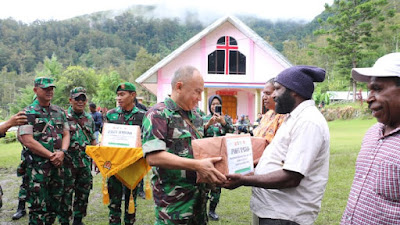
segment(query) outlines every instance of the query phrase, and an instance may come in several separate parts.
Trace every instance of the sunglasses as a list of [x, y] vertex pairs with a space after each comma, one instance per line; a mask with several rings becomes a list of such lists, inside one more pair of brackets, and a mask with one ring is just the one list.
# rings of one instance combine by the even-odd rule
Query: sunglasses
[[86, 101], [86, 96], [85, 95], [81, 95], [79, 96], [74, 98], [75, 101]]

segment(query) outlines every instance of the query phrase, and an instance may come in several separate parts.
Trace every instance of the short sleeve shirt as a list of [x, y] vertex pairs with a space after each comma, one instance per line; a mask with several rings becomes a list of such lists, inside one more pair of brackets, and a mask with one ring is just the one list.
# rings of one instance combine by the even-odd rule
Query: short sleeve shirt
[[[48, 107], [43, 107], [38, 104], [34, 102], [29, 106], [24, 109], [24, 111], [28, 118], [28, 124], [20, 126], [19, 131], [19, 135], [32, 134], [34, 139], [40, 143], [44, 147], [51, 152], [53, 152], [56, 150], [60, 150], [62, 146], [62, 136], [64, 130], [69, 130], [69, 127], [64, 110], [57, 106], [52, 104]], [[44, 158], [32, 153], [34, 161], [43, 161]]]
[[253, 131], [254, 136], [257, 137], [262, 137], [264, 138], [270, 143], [275, 135], [278, 129], [286, 118], [286, 114], [276, 114], [274, 110], [269, 110], [268, 112], [264, 114], [261, 120], [259, 125]]
[[136, 107], [133, 107], [133, 109], [129, 111], [124, 111], [121, 107], [117, 107], [108, 111], [106, 115], [106, 119], [108, 123], [120, 124], [129, 125], [135, 125], [142, 126], [142, 121], [145, 114], [145, 111], [142, 110]]
[[[179, 111], [182, 113], [182, 109], [178, 107], [176, 103], [170, 98], [166, 98], [164, 102], [158, 103], [147, 112], [143, 122], [143, 132], [142, 136], [143, 150], [145, 156], [150, 153], [157, 151], [166, 151], [181, 157], [189, 158], [193, 158], [193, 151], [191, 143], [192, 139], [202, 138], [198, 135], [204, 135], [203, 120], [196, 110], [192, 110], [186, 113], [188, 118], [199, 133], [199, 134], [183, 119]], [[196, 182], [196, 175], [195, 171], [179, 170], [171, 170], [155, 167], [153, 169], [155, 176], [156, 183], [160, 184], [168, 183], [172, 185], [174, 183], [178, 184], [186, 188], [193, 188], [193, 186]]]
[[384, 135], [384, 124], [378, 123], [370, 128], [366, 133], [362, 142], [362, 146], [357, 158], [354, 178], [346, 208], [342, 217], [341, 224], [351, 225], [374, 224], [399, 224], [400, 222], [400, 135], [400, 128], [395, 129], [387, 135]]

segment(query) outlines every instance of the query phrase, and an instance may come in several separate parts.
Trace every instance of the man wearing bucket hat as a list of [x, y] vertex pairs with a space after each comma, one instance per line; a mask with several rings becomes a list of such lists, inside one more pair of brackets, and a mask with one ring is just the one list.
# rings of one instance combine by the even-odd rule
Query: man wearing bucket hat
[[[117, 96], [116, 98], [118, 107], [111, 110], [107, 112], [106, 119], [108, 123], [122, 124], [129, 125], [136, 125], [141, 126], [142, 122], [145, 112], [135, 106], [134, 101], [136, 94], [136, 87], [131, 83], [127, 82], [123, 82], [118, 85], [116, 91]], [[137, 192], [137, 188], [131, 190], [123, 185], [115, 176], [111, 176], [108, 180], [108, 190], [110, 198], [109, 210], [109, 221], [110, 225], [117, 224], [121, 224], [121, 212], [122, 194], [125, 198], [125, 211], [124, 218], [125, 224], [134, 224], [135, 220], [135, 213], [131, 214], [128, 213], [129, 205], [129, 201], [132, 191], [133, 198], [136, 203]]]
[[329, 129], [326, 121], [311, 99], [314, 88], [314, 82], [322, 82], [325, 77], [325, 71], [321, 68], [309, 66], [294, 66], [281, 72], [275, 79], [275, 90], [272, 95], [276, 104], [276, 112], [280, 114], [288, 114], [272, 141], [263, 153], [253, 175], [245, 176], [237, 174], [227, 175], [228, 181], [227, 188], [235, 188], [242, 185], [247, 186], [253, 186], [252, 196], [250, 206], [253, 213], [253, 224], [285, 224], [289, 225], [300, 224], [304, 225], [313, 224], [319, 212], [322, 199], [328, 179], [329, 161]]
[[28, 120], [28, 124], [19, 127], [18, 134], [20, 138], [20, 142], [31, 152], [32, 162], [28, 167], [26, 172], [29, 180], [28, 194], [29, 216], [29, 224], [53, 224], [57, 214], [60, 210], [61, 199], [63, 194], [64, 176], [62, 164], [64, 159], [64, 154], [68, 148], [70, 140], [69, 127], [64, 110], [57, 106], [50, 104], [54, 94], [55, 85], [52, 78], [40, 77], [34, 80], [34, 90], [39, 104], [33, 103], [24, 109], [26, 115]]
[[59, 219], [61, 224], [69, 224], [73, 214], [73, 225], [83, 225], [82, 220], [86, 215], [87, 207], [89, 198], [89, 194], [92, 187], [91, 160], [85, 151], [87, 145], [96, 145], [97, 143], [94, 133], [95, 127], [94, 121], [91, 115], [85, 111], [87, 100], [86, 90], [82, 87], [76, 87], [71, 90], [69, 100], [70, 106], [67, 111], [67, 118], [70, 129], [70, 143], [67, 156], [64, 161], [65, 188], [64, 192], [62, 205]]
[[400, 53], [392, 53], [379, 58], [372, 68], [353, 68], [352, 72], [352, 76], [355, 80], [368, 83], [369, 94], [367, 100], [370, 110], [378, 122], [367, 131], [362, 142], [362, 145], [356, 163], [356, 169], [346, 208], [342, 217], [341, 224], [398, 224], [400, 216], [400, 177], [400, 99]]

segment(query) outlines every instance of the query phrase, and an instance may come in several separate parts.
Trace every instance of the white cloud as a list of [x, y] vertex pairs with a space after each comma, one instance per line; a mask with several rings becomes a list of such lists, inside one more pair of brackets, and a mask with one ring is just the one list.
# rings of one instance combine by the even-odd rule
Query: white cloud
[[162, 10], [157, 11], [160, 16], [178, 15], [184, 12], [187, 8], [198, 11], [199, 17], [207, 17], [208, 13], [219, 14], [236, 14], [238, 13], [251, 15], [255, 15], [262, 18], [277, 19], [289, 19], [287, 18], [310, 20], [323, 11], [325, 3], [331, 4], [334, 0], [266, 0], [262, 1], [256, 0], [237, 1], [227, 0], [204, 0], [200, 1], [186, 0], [90, 0], [11, 0], [3, 3], [0, 9], [0, 18], [4, 19], [9, 17], [26, 22], [31, 22], [38, 19], [43, 20], [55, 19], [56, 20], [61, 20], [84, 14], [113, 9], [123, 9], [136, 4], [160, 4]]

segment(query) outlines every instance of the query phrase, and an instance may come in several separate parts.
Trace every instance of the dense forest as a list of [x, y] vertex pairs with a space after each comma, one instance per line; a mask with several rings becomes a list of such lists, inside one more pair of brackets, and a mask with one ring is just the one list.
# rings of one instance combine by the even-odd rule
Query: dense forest
[[[135, 6], [115, 16], [111, 11], [100, 12], [61, 21], [37, 21], [27, 24], [11, 18], [0, 20], [0, 111], [0, 119], [21, 109], [32, 101], [32, 82], [35, 76], [50, 76], [56, 78], [57, 84], [54, 103], [65, 107], [68, 103], [68, 91], [75, 85], [86, 86], [92, 101], [106, 107], [112, 107], [115, 103], [113, 89], [119, 81], [124, 80], [132, 82], [149, 68], [207, 26], [200, 21], [195, 14], [188, 13], [184, 18], [161, 18], [146, 16], [156, 8], [152, 6]], [[328, 90], [349, 90], [352, 86], [363, 87], [350, 80], [350, 71], [353, 66], [371, 66], [378, 57], [390, 52], [398, 51], [400, 31], [400, 4], [398, 0], [336, 0], [332, 6], [327, 6], [324, 12], [309, 23], [294, 21], [271, 21], [254, 17], [235, 15], [287, 57], [294, 65], [305, 64], [320, 66], [328, 70], [328, 82], [318, 87], [317, 92], [322, 93]], [[151, 104], [155, 97], [139, 88], [139, 95], [144, 96], [146, 104]]]

